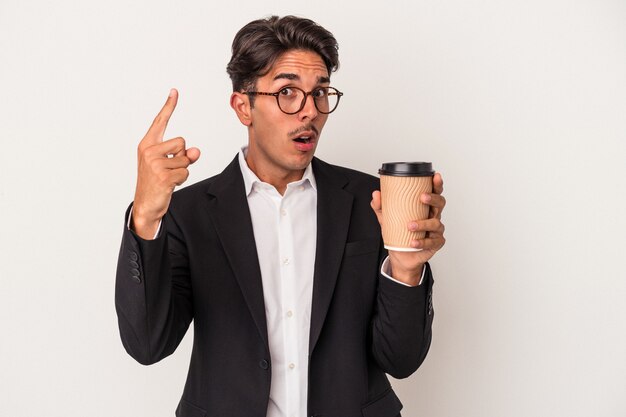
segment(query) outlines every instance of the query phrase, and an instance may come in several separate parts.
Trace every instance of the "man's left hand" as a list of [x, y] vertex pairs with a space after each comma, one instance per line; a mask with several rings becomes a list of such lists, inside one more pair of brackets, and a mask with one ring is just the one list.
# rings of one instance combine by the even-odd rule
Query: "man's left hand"
[[[425, 239], [411, 240], [411, 247], [422, 250], [415, 252], [389, 251], [389, 259], [393, 278], [412, 286], [418, 285], [425, 264], [445, 243], [444, 232], [445, 228], [441, 220], [441, 214], [446, 204], [445, 198], [441, 195], [443, 191], [443, 180], [440, 174], [436, 173], [433, 178], [433, 193], [423, 193], [420, 197], [421, 202], [430, 206], [429, 219], [410, 221], [407, 225], [408, 230], [413, 231], [427, 232]], [[380, 191], [373, 191], [371, 205], [382, 228], [383, 227]]]

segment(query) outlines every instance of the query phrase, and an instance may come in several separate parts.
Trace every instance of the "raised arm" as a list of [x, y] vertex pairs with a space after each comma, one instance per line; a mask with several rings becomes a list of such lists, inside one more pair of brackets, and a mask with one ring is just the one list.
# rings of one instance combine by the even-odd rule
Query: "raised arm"
[[[182, 184], [188, 177], [187, 167], [199, 158], [200, 152], [195, 148], [186, 149], [184, 139], [180, 137], [163, 141], [164, 132], [177, 103], [178, 93], [173, 88], [166, 102], [138, 147], [138, 176], [134, 202], [127, 212], [117, 268], [115, 298], [120, 333], [123, 344], [128, 353], [142, 364], [151, 364], [172, 353], [181, 341], [193, 316], [192, 299], [186, 243], [173, 215], [167, 213], [175, 186]], [[160, 233], [156, 233], [162, 223]]]

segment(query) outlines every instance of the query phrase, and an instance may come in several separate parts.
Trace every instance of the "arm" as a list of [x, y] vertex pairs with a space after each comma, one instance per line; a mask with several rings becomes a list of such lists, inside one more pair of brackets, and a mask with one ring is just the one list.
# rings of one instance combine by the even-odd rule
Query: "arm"
[[432, 292], [433, 280], [430, 268], [426, 263], [423, 285], [410, 287], [394, 282], [381, 275], [379, 280], [375, 314], [371, 324], [372, 340], [372, 353], [377, 362], [385, 372], [396, 378], [404, 378], [410, 376], [421, 364], [425, 358], [430, 346], [432, 324], [434, 313], [432, 306]]
[[144, 240], [128, 228], [124, 230], [117, 268], [115, 296], [115, 302], [121, 339], [126, 351], [139, 362], [146, 365], [154, 363], [173, 353], [183, 337], [193, 317], [192, 295], [186, 249], [182, 234], [169, 214], [164, 219], [161, 233], [153, 240]]
[[[436, 174], [433, 180], [433, 194], [424, 194], [420, 197], [422, 202], [431, 205], [430, 215], [428, 219], [410, 222], [407, 227], [410, 231], [421, 230], [427, 232], [427, 238], [413, 241], [411, 246], [422, 249], [418, 252], [400, 252], [390, 251], [388, 262], [389, 266], [388, 275], [394, 278], [395, 282], [384, 276], [383, 270], [379, 279], [376, 310], [372, 325], [372, 352], [380, 366], [388, 373], [397, 378], [404, 378], [413, 373], [424, 360], [430, 346], [433, 315], [432, 294], [433, 279], [428, 260], [445, 244], [444, 227], [441, 221], [441, 213], [446, 203], [442, 195], [443, 189], [443, 182], [440, 174]], [[374, 191], [371, 205], [382, 227], [382, 218], [380, 192]], [[386, 255], [381, 252], [381, 260]]]
[[195, 148], [187, 149], [183, 137], [163, 141], [166, 126], [177, 104], [178, 94], [173, 88], [166, 102], [138, 147], [138, 173], [131, 219], [131, 208], [127, 211], [126, 222], [129, 226], [124, 230], [117, 268], [115, 299], [122, 342], [129, 354], [142, 364], [154, 363], [173, 352], [183, 337], [193, 316], [191, 289], [186, 247], [183, 235], [168, 209], [175, 186], [183, 183], [188, 177], [187, 167], [199, 158], [200, 152]]

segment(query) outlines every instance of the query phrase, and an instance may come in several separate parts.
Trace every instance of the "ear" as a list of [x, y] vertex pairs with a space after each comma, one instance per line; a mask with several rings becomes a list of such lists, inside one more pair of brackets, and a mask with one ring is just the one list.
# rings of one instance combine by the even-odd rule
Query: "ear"
[[230, 99], [230, 104], [233, 109], [236, 113], [241, 123], [246, 126], [250, 126], [252, 123], [251, 111], [249, 99], [248, 95], [237, 92], [233, 92]]

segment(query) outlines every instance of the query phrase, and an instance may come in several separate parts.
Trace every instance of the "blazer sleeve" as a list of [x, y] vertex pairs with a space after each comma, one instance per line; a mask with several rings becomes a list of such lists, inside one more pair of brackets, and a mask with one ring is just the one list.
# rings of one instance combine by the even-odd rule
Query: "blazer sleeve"
[[188, 260], [185, 242], [179, 227], [169, 213], [163, 218], [160, 232], [156, 239], [149, 241], [141, 238], [126, 227], [131, 207], [127, 210], [117, 267], [115, 293], [115, 303], [121, 339], [126, 351], [138, 362], [145, 365], [155, 363], [174, 352], [184, 335], [193, 317], [192, 295]]
[[381, 275], [378, 281], [378, 289], [375, 312], [371, 326], [372, 353], [379, 366], [388, 374], [398, 379], [405, 378], [411, 375], [422, 364], [428, 352], [432, 336], [432, 323], [434, 315], [432, 304], [432, 295], [433, 279], [430, 266], [427, 262], [424, 280], [421, 285], [414, 287], [408, 287], [394, 282]]

